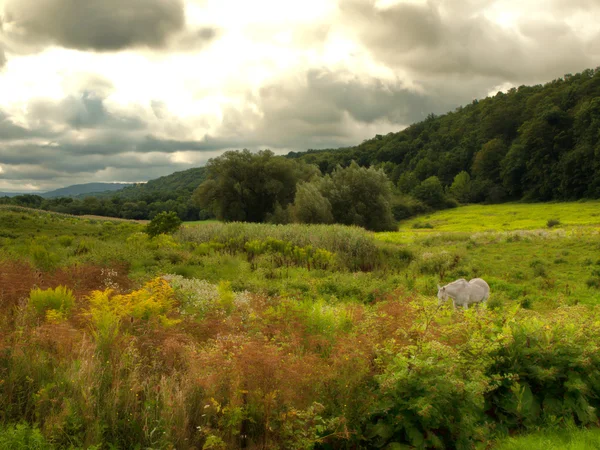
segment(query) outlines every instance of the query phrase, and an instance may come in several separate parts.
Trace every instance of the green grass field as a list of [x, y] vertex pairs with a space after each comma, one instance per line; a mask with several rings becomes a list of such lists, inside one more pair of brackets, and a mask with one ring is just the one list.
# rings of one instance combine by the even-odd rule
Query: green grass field
[[[496, 205], [472, 205], [443, 211], [415, 218], [402, 222], [399, 228], [401, 232], [423, 233], [438, 232], [468, 232], [525, 230], [546, 229], [549, 220], [557, 220], [561, 222], [556, 227], [562, 229], [568, 229], [580, 227], [591, 227], [597, 230], [600, 228], [600, 201], [582, 201], [567, 203], [511, 203]], [[432, 225], [432, 229], [415, 229], [426, 224]]]
[[[402, 222], [398, 232], [378, 233], [375, 239], [407, 248], [417, 255], [416, 264], [421, 261], [423, 271], [432, 273], [443, 283], [462, 277], [466, 278], [481, 277], [487, 280], [492, 288], [494, 302], [520, 301], [528, 307], [539, 309], [553, 308], [562, 304], [583, 303], [600, 304], [600, 202], [583, 202], [578, 203], [531, 204], [479, 205], [457, 208]], [[547, 221], [551, 218], [559, 219], [560, 224], [548, 228]], [[415, 224], [421, 227], [427, 223], [433, 228], [414, 228]], [[421, 290], [426, 295], [431, 291]]]

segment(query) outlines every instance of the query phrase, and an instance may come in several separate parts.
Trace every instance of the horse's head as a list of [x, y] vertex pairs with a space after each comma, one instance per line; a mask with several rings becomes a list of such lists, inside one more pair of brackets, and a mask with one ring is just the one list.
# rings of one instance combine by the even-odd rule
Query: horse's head
[[448, 294], [446, 291], [446, 287], [440, 287], [438, 284], [438, 291], [437, 296], [439, 300], [438, 305], [440, 305], [444, 303], [448, 298]]

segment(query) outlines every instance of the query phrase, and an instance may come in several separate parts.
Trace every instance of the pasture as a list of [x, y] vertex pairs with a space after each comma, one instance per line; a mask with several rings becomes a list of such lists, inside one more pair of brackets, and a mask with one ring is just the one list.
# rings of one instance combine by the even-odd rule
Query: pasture
[[[572, 424], [592, 425], [598, 422], [600, 361], [600, 220], [598, 202], [568, 204], [468, 206], [401, 223], [398, 233], [376, 233], [340, 226], [225, 224], [214, 222], [187, 224], [173, 236], [147, 237], [142, 224], [73, 217], [16, 208], [0, 208], [0, 444], [6, 447], [69, 448], [404, 448], [525, 448], [507, 435]], [[464, 310], [437, 306], [437, 284], [481, 276], [492, 288], [488, 304]], [[597, 432], [560, 432], [566, 442], [595, 442]], [[522, 437], [536, 443], [550, 438], [544, 434]]]

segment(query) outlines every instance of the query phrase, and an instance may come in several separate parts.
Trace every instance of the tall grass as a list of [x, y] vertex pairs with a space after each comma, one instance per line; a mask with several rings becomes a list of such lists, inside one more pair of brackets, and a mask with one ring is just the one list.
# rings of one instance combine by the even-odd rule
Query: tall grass
[[263, 241], [270, 238], [288, 242], [299, 247], [305, 247], [309, 246], [335, 253], [341, 258], [344, 265], [353, 270], [361, 269], [366, 270], [374, 268], [381, 264], [379, 247], [374, 238], [374, 234], [358, 227], [350, 227], [338, 225], [314, 225], [292, 224], [286, 225], [235, 223], [209, 223], [199, 226], [182, 228], [178, 233], [178, 238], [185, 242], [193, 242], [198, 244], [215, 242], [228, 246], [238, 251], [244, 251], [246, 244], [252, 241]]

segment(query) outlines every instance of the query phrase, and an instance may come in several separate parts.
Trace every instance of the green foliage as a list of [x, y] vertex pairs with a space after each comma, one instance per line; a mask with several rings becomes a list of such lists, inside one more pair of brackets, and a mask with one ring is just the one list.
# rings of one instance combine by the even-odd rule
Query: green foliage
[[51, 288], [44, 290], [37, 288], [31, 291], [29, 297], [29, 303], [36, 311], [38, 315], [42, 315], [47, 314], [49, 310], [53, 310], [62, 314], [67, 315], [75, 303], [75, 298], [71, 290], [64, 286], [59, 286], [53, 289]]
[[19, 450], [50, 450], [53, 448], [46, 440], [38, 428], [30, 426], [26, 424], [16, 424], [18, 425], [6, 426], [0, 426], [0, 448], [4, 449]]
[[320, 191], [317, 183], [314, 182], [310, 183], [299, 183], [297, 189], [293, 207], [293, 214], [295, 221], [300, 223], [315, 224], [321, 223], [325, 224], [334, 222], [331, 203]]
[[432, 176], [425, 180], [412, 190], [412, 195], [430, 207], [438, 209], [444, 206], [447, 203], [442, 184], [436, 176]]
[[559, 219], [549, 219], [546, 224], [546, 225], [548, 228], [552, 228], [556, 226], [560, 225], [560, 222], [561, 223]]
[[221, 220], [232, 221], [264, 222], [269, 214], [273, 214], [276, 204], [284, 208], [293, 201], [298, 181], [309, 181], [316, 173], [316, 168], [275, 156], [271, 151], [265, 150], [254, 154], [247, 150], [239, 152], [231, 151], [209, 161], [207, 168], [207, 180], [194, 192], [193, 199], [201, 208], [210, 210]]
[[[281, 226], [267, 224], [217, 223], [212, 223], [201, 226], [195, 227], [184, 227], [179, 233], [179, 238], [186, 242], [191, 242], [205, 246], [201, 247], [203, 252], [209, 249], [234, 253], [248, 251], [251, 260], [253, 254], [259, 255], [263, 250], [254, 250], [253, 243], [246, 249], [246, 244], [251, 241], [263, 241], [278, 242], [277, 246], [269, 248], [280, 253], [283, 248], [279, 245], [291, 245], [291, 250], [283, 250], [283, 255], [287, 251], [291, 256], [294, 247], [298, 247], [300, 252], [296, 261], [302, 260], [302, 249], [306, 250], [310, 247], [310, 256], [319, 249], [336, 255], [338, 264], [350, 270], [373, 270], [382, 264], [380, 245], [376, 243], [372, 234], [358, 227], [348, 227], [337, 225], [307, 225], [293, 224]], [[323, 258], [325, 254], [321, 254], [318, 258]]]
[[449, 193], [457, 200], [462, 203], [469, 203], [472, 199], [472, 192], [471, 179], [469, 175], [466, 171], [463, 171], [458, 174], [455, 177], [452, 184], [449, 189]]
[[181, 225], [181, 220], [175, 212], [162, 212], [155, 216], [146, 227], [146, 231], [149, 236], [153, 237], [157, 236], [161, 234], [169, 234], [173, 233], [177, 231]]
[[[461, 360], [461, 349], [431, 342], [417, 347], [409, 347], [399, 352], [392, 347], [383, 350], [378, 362], [384, 366], [383, 373], [376, 377], [378, 384], [377, 398], [367, 434], [370, 445], [379, 448], [407, 443], [417, 448], [446, 448], [471, 449], [474, 441], [483, 441], [486, 431], [484, 425], [484, 394], [488, 388], [488, 381], [484, 375], [489, 358], [487, 354], [491, 349], [483, 349], [476, 362]], [[474, 343], [469, 342], [463, 351], [467, 351]]]
[[43, 270], [51, 270], [56, 266], [57, 262], [57, 255], [49, 251], [45, 246], [39, 245], [33, 245], [30, 250], [31, 257], [35, 266]]
[[383, 231], [396, 229], [391, 209], [392, 192], [391, 185], [384, 171], [373, 168], [360, 167], [356, 162], [352, 162], [347, 168], [337, 167], [333, 172], [322, 179], [319, 184], [319, 189], [323, 196], [330, 203], [334, 221], [346, 225], [358, 225], [374, 231]]

